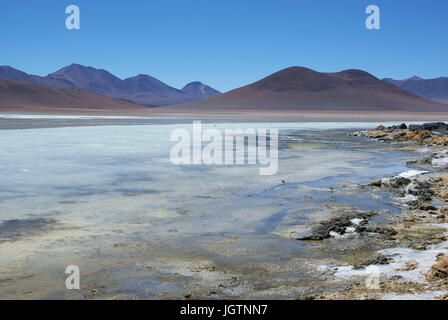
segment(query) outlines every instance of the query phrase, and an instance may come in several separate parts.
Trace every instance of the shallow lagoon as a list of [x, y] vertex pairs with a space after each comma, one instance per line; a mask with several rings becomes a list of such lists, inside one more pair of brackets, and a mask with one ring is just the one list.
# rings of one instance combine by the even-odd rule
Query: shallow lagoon
[[[202, 125], [215, 128], [279, 128], [279, 172], [273, 176], [259, 176], [257, 166], [173, 166], [169, 159], [171, 130], [179, 127], [191, 129], [191, 124], [151, 124], [50, 128], [0, 131], [0, 168], [2, 175], [0, 182], [0, 298], [183, 298], [190, 295], [201, 298], [279, 298], [292, 298], [327, 287], [316, 274], [316, 267], [322, 259], [333, 258], [315, 252], [312, 247], [325, 244], [304, 244], [287, 235], [292, 226], [305, 226], [324, 205], [344, 203], [366, 210], [394, 209], [383, 194], [378, 199], [362, 192], [356, 185], [408, 170], [404, 163], [416, 155], [391, 149], [387, 145], [348, 136], [353, 129], [375, 127], [378, 123], [223, 123]], [[79, 265], [81, 272], [81, 292], [65, 290], [65, 266]], [[335, 192], [329, 188], [342, 189], [348, 192]]]

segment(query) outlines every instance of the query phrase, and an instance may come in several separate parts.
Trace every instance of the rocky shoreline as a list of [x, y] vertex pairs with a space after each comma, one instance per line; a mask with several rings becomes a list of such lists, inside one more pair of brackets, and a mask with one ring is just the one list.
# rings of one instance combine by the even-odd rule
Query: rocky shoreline
[[[324, 276], [329, 278], [351, 280], [351, 285], [341, 291], [325, 293], [319, 296], [309, 297], [311, 299], [441, 299], [448, 300], [448, 171], [448, 124], [438, 122], [410, 126], [403, 124], [390, 127], [380, 126], [373, 130], [354, 132], [353, 136], [375, 140], [381, 143], [389, 143], [399, 146], [407, 146], [419, 148], [423, 155], [421, 159], [406, 164], [413, 169], [395, 176], [383, 178], [361, 187], [367, 192], [383, 192], [389, 194], [396, 207], [400, 208], [401, 214], [389, 218], [389, 224], [377, 225], [370, 220], [379, 213], [374, 211], [368, 212], [357, 210], [351, 210], [316, 224], [308, 235], [299, 238], [296, 240], [321, 240], [333, 237], [337, 238], [354, 236], [363, 237], [375, 237], [376, 241], [382, 243], [383, 248], [370, 257], [355, 258], [348, 265], [320, 265]], [[373, 275], [378, 282], [373, 286], [368, 284]]]

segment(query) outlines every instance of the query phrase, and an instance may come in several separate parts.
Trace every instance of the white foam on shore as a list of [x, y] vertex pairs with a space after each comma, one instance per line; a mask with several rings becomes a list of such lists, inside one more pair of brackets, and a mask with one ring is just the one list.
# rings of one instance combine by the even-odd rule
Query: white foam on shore
[[434, 159], [432, 160], [432, 164], [434, 167], [441, 168], [448, 168], [448, 157], [444, 157], [446, 158]]
[[409, 170], [405, 172], [399, 174], [398, 177], [406, 178], [410, 179], [409, 178], [417, 177], [416, 176], [424, 174], [429, 173], [429, 171]]
[[386, 294], [381, 297], [381, 300], [435, 300], [439, 296], [446, 294], [446, 291], [425, 291], [425, 292], [409, 294], [396, 294], [394, 293], [390, 294]]
[[432, 166], [436, 168], [440, 168], [444, 169], [448, 168], [448, 151], [443, 151], [433, 154], [433, 158], [431, 162]]
[[335, 238], [337, 239], [342, 238], [345, 236], [343, 235], [342, 235], [334, 231], [330, 231], [329, 234], [330, 236]]
[[[374, 275], [387, 278], [398, 276], [400, 282], [427, 283], [426, 275], [431, 268], [436, 262], [437, 255], [442, 253], [448, 257], [448, 242], [444, 242], [432, 246], [427, 250], [420, 251], [408, 248], [389, 248], [377, 252], [389, 258], [393, 258], [393, 261], [387, 265], [370, 265], [363, 269], [355, 269], [350, 265], [337, 267], [334, 275], [339, 278], [345, 279], [349, 279], [353, 277], [368, 277]], [[448, 292], [448, 291], [429, 291], [424, 293], [404, 296], [392, 293], [384, 296], [383, 299], [405, 299], [413, 297], [417, 299], [423, 298], [432, 299]], [[415, 260], [418, 264], [414, 270], [406, 270], [406, 261]], [[428, 225], [437, 228], [444, 228], [448, 230], [448, 223], [440, 224]], [[447, 231], [444, 235], [448, 235]]]
[[405, 205], [410, 202], [418, 201], [418, 197], [412, 194], [413, 188], [416, 188], [415, 179], [416, 181], [418, 176], [423, 175], [429, 173], [429, 171], [409, 170], [392, 177], [382, 178], [381, 181], [383, 185], [386, 185], [391, 186], [391, 181], [392, 183], [395, 179], [400, 178], [410, 179], [412, 182], [407, 185], [404, 190], [406, 194], [402, 197], [396, 197], [394, 198]]
[[[352, 226], [350, 226], [345, 228], [345, 232], [342, 234], [339, 233], [334, 231], [330, 231], [329, 234], [332, 237], [338, 239], [342, 239], [356, 236], [359, 234], [356, 232], [356, 228]], [[351, 222], [354, 226], [358, 226], [364, 219], [355, 218], [351, 220]]]
[[359, 226], [362, 221], [363, 223], [364, 219], [359, 218], [355, 218], [349, 221], [351, 222], [351, 223], [357, 226]]
[[401, 197], [395, 198], [399, 201], [403, 202], [405, 204], [415, 201], [419, 200], [418, 199], [418, 197], [411, 194], [407, 194], [403, 197]]
[[389, 185], [390, 185], [392, 179], [400, 178], [415, 179], [417, 176], [429, 173], [429, 171], [410, 170], [403, 172], [395, 176], [383, 178], [381, 180], [382, 184]]
[[336, 239], [345, 239], [350, 237], [354, 237], [358, 235], [356, 232], [355, 228], [351, 227], [347, 227], [344, 234], [341, 234], [334, 231], [330, 231], [329, 234], [332, 237]]

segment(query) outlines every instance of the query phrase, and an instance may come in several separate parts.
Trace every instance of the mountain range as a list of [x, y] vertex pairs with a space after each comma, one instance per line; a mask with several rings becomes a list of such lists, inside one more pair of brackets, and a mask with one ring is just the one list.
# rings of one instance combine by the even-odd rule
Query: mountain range
[[448, 77], [441, 77], [433, 79], [425, 79], [415, 76], [408, 79], [400, 80], [396, 80], [389, 78], [382, 79], [405, 90], [413, 93], [422, 97], [432, 100], [444, 103], [448, 103]]
[[23, 82], [69, 89], [81, 89], [90, 91], [101, 95], [118, 99], [131, 101], [140, 104], [151, 106], [161, 106], [179, 104], [211, 97], [220, 94], [220, 92], [210, 87], [199, 82], [194, 82], [187, 84], [183, 89], [177, 89], [170, 86], [151, 76], [142, 74], [122, 80], [105, 70], [84, 66], [77, 64], [73, 64], [44, 77], [32, 75], [26, 73], [8, 66], [0, 66], [0, 79], [20, 81]]
[[302, 111], [398, 111], [408, 112], [437, 111], [448, 112], [448, 105], [426, 99], [404, 90], [387, 82], [381, 80], [362, 70], [347, 70], [335, 73], [323, 73], [302, 67], [290, 67], [251, 84], [208, 99], [187, 103], [181, 107], [185, 108], [203, 110], [241, 110], [274, 111], [279, 110]]
[[149, 109], [144, 106], [127, 101], [111, 98], [97, 94], [87, 90], [63, 88], [26, 82], [11, 80], [0, 80], [0, 110], [8, 112], [38, 112], [42, 113], [63, 112], [79, 113], [92, 112], [96, 112], [100, 113], [107, 112], [123, 113], [134, 112], [144, 112]]
[[379, 79], [364, 71], [353, 69], [332, 73], [324, 73], [301, 67], [292, 67], [279, 71], [253, 83], [222, 94], [216, 90], [199, 82], [193, 82], [180, 89], [175, 89], [148, 75], [140, 75], [122, 80], [105, 70], [73, 64], [45, 77], [31, 75], [10, 67], [0, 67], [0, 107], [4, 110], [32, 110], [36, 108], [39, 113], [46, 108], [71, 112], [77, 110], [121, 111], [125, 113], [131, 111], [148, 112], [148, 106], [163, 106], [164, 110], [200, 111], [205, 112], [243, 112], [284, 111], [307, 112], [344, 112], [359, 111], [386, 112], [390, 111], [409, 112], [448, 112], [448, 105], [441, 102], [448, 102], [444, 99], [446, 78], [427, 80], [415, 77], [405, 80]]

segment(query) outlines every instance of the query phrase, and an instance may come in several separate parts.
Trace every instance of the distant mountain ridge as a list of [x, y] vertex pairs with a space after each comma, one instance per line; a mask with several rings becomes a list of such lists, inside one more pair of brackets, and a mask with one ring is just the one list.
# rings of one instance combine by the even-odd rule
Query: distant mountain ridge
[[411, 84], [418, 84], [425, 89], [420, 95], [431, 93], [430, 98], [438, 98], [444, 102], [441, 95], [435, 96], [433, 85], [438, 89], [439, 94], [445, 92], [445, 78], [427, 80], [416, 77], [398, 81], [390, 79], [381, 80], [362, 70], [351, 69], [333, 73], [318, 72], [304, 67], [292, 67], [279, 71], [249, 85], [221, 94], [216, 90], [199, 82], [191, 82], [181, 89], [171, 87], [151, 76], [142, 74], [122, 80], [105, 70], [73, 64], [43, 77], [28, 74], [10, 67], [0, 67], [0, 107], [8, 108], [16, 106], [22, 108], [35, 107], [70, 108], [115, 110], [146, 109], [141, 105], [164, 106], [185, 110], [222, 111], [230, 112], [245, 111], [288, 111], [311, 112], [329, 111], [334, 112], [368, 111], [385, 112], [391, 111], [406, 112], [448, 112], [448, 105], [421, 97], [399, 87]]
[[95, 93], [114, 98], [131, 101], [141, 104], [155, 106], [161, 106], [178, 104], [211, 97], [220, 94], [220, 92], [199, 82], [192, 82], [180, 90], [169, 86], [159, 80], [148, 75], [140, 75], [122, 80], [105, 70], [84, 66], [77, 64], [72, 64], [44, 77], [32, 75], [26, 73], [8, 66], [4, 66], [0, 67], [0, 79], [8, 80], [12, 80], [64, 88], [71, 88], [87, 90]]
[[448, 77], [441, 77], [433, 79], [424, 79], [416, 76], [410, 77], [412, 78], [401, 80], [396, 80], [389, 78], [382, 79], [405, 90], [413, 93], [417, 95], [431, 100], [440, 102], [444, 103], [448, 103]]
[[419, 97], [385, 81], [383, 81], [364, 71], [352, 69], [334, 73], [323, 73], [302, 67], [291, 67], [270, 75], [265, 78], [246, 86], [238, 88], [218, 96], [199, 101], [187, 103], [181, 107], [187, 109], [207, 110], [278, 111], [282, 110], [289, 111], [376, 111], [384, 112], [391, 111], [407, 111], [412, 112], [435, 111], [448, 112], [448, 105], [435, 102]]
[[24, 111], [39, 112], [112, 112], [125, 113], [138, 111], [143, 112], [149, 108], [133, 103], [108, 97], [85, 90], [63, 88], [13, 80], [6, 80], [0, 79], [0, 110], [10, 112], [26, 112]]

